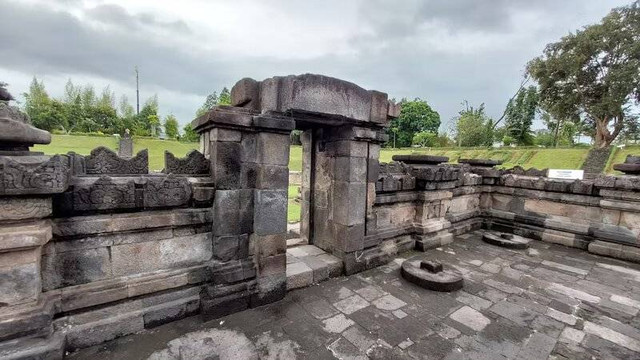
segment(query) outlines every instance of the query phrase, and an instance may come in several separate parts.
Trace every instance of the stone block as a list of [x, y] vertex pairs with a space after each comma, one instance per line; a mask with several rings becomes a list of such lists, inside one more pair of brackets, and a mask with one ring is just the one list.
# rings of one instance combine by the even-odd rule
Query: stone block
[[144, 321], [141, 315], [136, 314], [128, 316], [116, 316], [90, 323], [85, 326], [78, 326], [73, 328], [73, 331], [67, 332], [67, 350], [73, 350], [99, 344], [120, 337], [138, 332], [144, 329]]
[[285, 272], [286, 266], [286, 254], [282, 253], [277, 255], [260, 257], [259, 260], [259, 272], [260, 276], [268, 276]]
[[286, 252], [287, 243], [285, 234], [259, 235], [251, 234], [258, 247], [260, 256], [270, 256], [282, 254]]
[[334, 230], [333, 235], [333, 239], [335, 239], [335, 247], [341, 251], [346, 252], [358, 251], [363, 249], [364, 245], [365, 224], [359, 224], [350, 226], [334, 223], [333, 226]]
[[312, 269], [313, 277], [313, 282], [318, 283], [325, 280], [329, 278], [329, 268], [325, 262], [315, 256], [309, 256], [301, 259], [306, 265]]
[[212, 249], [213, 253], [213, 258], [224, 262], [232, 260], [239, 260], [247, 257], [249, 248], [248, 237], [247, 233], [242, 235], [218, 236], [213, 236], [213, 245]]
[[334, 179], [339, 181], [356, 182], [367, 182], [367, 170], [368, 164], [366, 158], [340, 157], [335, 157]]
[[199, 264], [211, 259], [212, 255], [212, 242], [208, 233], [203, 233], [185, 237], [168, 239], [155, 242], [138, 243], [113, 246], [111, 250], [112, 271], [114, 276], [122, 276], [143, 273], [157, 270], [181, 267]]
[[288, 166], [289, 162], [289, 152], [290, 136], [288, 135], [263, 132], [256, 134], [256, 148], [257, 162], [262, 164], [273, 165]]
[[368, 160], [367, 158], [367, 182], [371, 182], [373, 183], [377, 181], [379, 177], [380, 171], [380, 167], [378, 159], [373, 159], [369, 158]]
[[233, 261], [220, 265], [215, 265], [212, 270], [212, 279], [215, 284], [231, 284], [255, 278], [257, 271], [255, 266], [251, 260], [242, 260], [240, 261]]
[[173, 306], [167, 307], [160, 309], [149, 311], [144, 313], [143, 318], [145, 328], [153, 328], [172, 321], [178, 320], [191, 315], [194, 315], [193, 306], [187, 306], [187, 304], [179, 304]]
[[51, 198], [23, 197], [4, 197], [0, 199], [0, 221], [5, 220], [17, 220], [43, 218], [49, 216], [52, 210]]
[[239, 142], [220, 142], [212, 141], [210, 147], [211, 172], [214, 181], [218, 190], [237, 189], [240, 187], [241, 172], [241, 158], [242, 148]]
[[237, 130], [233, 130], [220, 128], [215, 128], [210, 131], [210, 142], [240, 142], [242, 139], [242, 132]]
[[256, 291], [252, 296], [250, 300], [250, 307], [255, 307], [260, 306], [280, 300], [285, 297], [287, 289], [287, 284], [286, 273], [282, 271], [282, 273], [265, 276], [261, 276], [257, 281]]
[[212, 230], [214, 235], [237, 235], [247, 233], [251, 233], [253, 229], [253, 211], [254, 207], [253, 196], [253, 190], [243, 189], [245, 190], [217, 190], [214, 198], [213, 215], [213, 226]]
[[245, 290], [225, 296], [214, 298], [204, 295], [202, 297], [200, 303], [200, 310], [205, 321], [215, 319], [237, 312], [247, 309], [249, 306], [249, 302], [251, 297], [251, 293]]
[[292, 131], [295, 127], [295, 123], [293, 119], [289, 117], [275, 116], [269, 116], [259, 115], [253, 117], [253, 127], [257, 128], [261, 131], [269, 130], [270, 131], [288, 132]]
[[143, 205], [145, 208], [164, 207], [174, 207], [186, 205], [190, 202], [192, 193], [191, 186], [187, 178], [179, 177], [170, 174], [163, 178], [150, 178], [143, 182]]
[[276, 190], [277, 189], [287, 189], [289, 181], [289, 170], [287, 166], [273, 165], [257, 165], [257, 177], [256, 179], [255, 188], [260, 189]]
[[369, 153], [368, 148], [368, 142], [349, 140], [337, 140], [331, 142], [327, 144], [327, 150], [330, 156], [335, 157], [356, 157], [367, 158]]
[[112, 271], [109, 250], [105, 247], [92, 249], [80, 249], [80, 250], [49, 254], [42, 257], [42, 269], [43, 291], [52, 290], [61, 287], [79, 285], [109, 278], [112, 276]]
[[40, 293], [40, 270], [37, 263], [27, 263], [25, 264], [0, 268], [0, 282], [2, 290], [0, 293], [0, 304], [11, 305], [35, 301]]
[[365, 182], [359, 183], [339, 181], [334, 181], [333, 202], [333, 207], [334, 221], [340, 224], [349, 225], [364, 224], [366, 213], [366, 206], [367, 186]]
[[370, 121], [380, 124], [386, 124], [387, 120], [388, 110], [388, 94], [377, 91], [368, 91], [371, 95], [371, 110]]
[[307, 265], [303, 262], [289, 263], [286, 269], [287, 289], [288, 290], [309, 286], [313, 283], [313, 270]]
[[253, 229], [256, 234], [261, 235], [266, 235], [286, 233], [287, 215], [287, 189], [283, 190], [255, 190], [254, 199], [254, 220]]

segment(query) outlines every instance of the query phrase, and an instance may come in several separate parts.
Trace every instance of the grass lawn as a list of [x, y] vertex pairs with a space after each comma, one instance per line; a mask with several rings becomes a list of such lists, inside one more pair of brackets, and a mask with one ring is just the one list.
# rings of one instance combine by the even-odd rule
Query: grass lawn
[[293, 200], [299, 195], [299, 186], [295, 185], [290, 185], [288, 188], [288, 214], [287, 218], [289, 223], [294, 223], [300, 221], [300, 212], [301, 214], [300, 204]]
[[104, 146], [116, 151], [118, 146], [118, 140], [114, 137], [100, 137], [86, 136], [64, 135], [52, 135], [52, 142], [48, 145], [38, 145], [34, 146], [34, 151], [41, 151], [48, 155], [61, 154], [65, 154], [72, 151], [82, 155], [87, 155], [95, 148], [99, 146]]
[[183, 157], [190, 151], [194, 149], [199, 149], [199, 143], [186, 143], [168, 140], [161, 140], [145, 138], [138, 139], [134, 139], [134, 154], [144, 149], [148, 149], [149, 153], [149, 164], [150, 170], [154, 170], [158, 171], [164, 169], [164, 152], [166, 149], [178, 157]]

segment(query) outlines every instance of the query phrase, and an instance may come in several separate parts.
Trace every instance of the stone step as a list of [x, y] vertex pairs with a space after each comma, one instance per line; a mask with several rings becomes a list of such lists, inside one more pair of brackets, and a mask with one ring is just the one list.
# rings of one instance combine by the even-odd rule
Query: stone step
[[287, 239], [287, 248], [289, 248], [308, 244], [306, 240], [301, 238], [293, 238], [291, 239]]
[[338, 258], [312, 245], [301, 245], [296, 247], [288, 248], [287, 253], [286, 275], [287, 277], [287, 290], [295, 289], [309, 286], [331, 278], [341, 276], [343, 269], [342, 261]]

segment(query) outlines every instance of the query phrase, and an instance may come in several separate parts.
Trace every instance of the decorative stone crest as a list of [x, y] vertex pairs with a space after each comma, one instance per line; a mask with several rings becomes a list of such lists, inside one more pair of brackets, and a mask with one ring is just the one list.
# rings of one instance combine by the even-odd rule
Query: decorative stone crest
[[163, 172], [172, 174], [191, 175], [209, 175], [210, 171], [210, 161], [206, 159], [203, 154], [196, 150], [192, 150], [187, 154], [185, 158], [178, 158], [168, 151], [165, 151], [165, 168]]
[[113, 151], [105, 147], [98, 147], [91, 151], [91, 154], [85, 157], [86, 171], [87, 174], [123, 175], [136, 174], [148, 174], [148, 149], [141, 150], [134, 158], [126, 159], [121, 158]]
[[33, 165], [26, 163], [21, 163], [9, 157], [0, 158], [0, 195], [44, 194], [61, 193], [67, 189], [69, 182], [69, 170], [68, 161], [66, 157], [62, 155], [57, 155], [52, 157], [46, 162]]

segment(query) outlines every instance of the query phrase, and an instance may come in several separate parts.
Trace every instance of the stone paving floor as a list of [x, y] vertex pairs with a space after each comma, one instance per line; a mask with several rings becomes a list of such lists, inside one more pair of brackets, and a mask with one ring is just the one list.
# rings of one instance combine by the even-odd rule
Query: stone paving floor
[[426, 257], [456, 268], [465, 275], [464, 290], [452, 293], [438, 293], [422, 289], [399, 278], [400, 257], [388, 265], [353, 276], [334, 278], [320, 284], [292, 291], [281, 302], [249, 310], [206, 323], [196, 316], [70, 354], [70, 359], [334, 359], [640, 359], [640, 266], [594, 255], [580, 250], [534, 241], [528, 250], [508, 250], [483, 243], [478, 232], [459, 236], [452, 245], [424, 253]]

